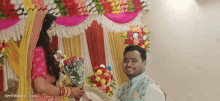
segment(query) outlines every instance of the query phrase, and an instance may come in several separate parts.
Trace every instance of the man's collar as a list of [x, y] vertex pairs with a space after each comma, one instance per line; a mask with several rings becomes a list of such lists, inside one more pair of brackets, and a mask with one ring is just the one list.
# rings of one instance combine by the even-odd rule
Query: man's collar
[[129, 78], [128, 83], [133, 83], [137, 82], [146, 77], [147, 77], [146, 73], [144, 71], [143, 73], [131, 79], [133, 80], [130, 80]]

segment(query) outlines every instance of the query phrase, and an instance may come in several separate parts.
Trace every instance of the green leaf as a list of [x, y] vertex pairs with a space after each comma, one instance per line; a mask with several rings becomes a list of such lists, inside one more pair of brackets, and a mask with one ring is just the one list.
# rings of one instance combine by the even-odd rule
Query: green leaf
[[91, 77], [87, 77], [87, 79], [91, 80]]
[[6, 48], [5, 50], [6, 54], [8, 51]]
[[147, 52], [149, 52], [150, 54], [150, 52], [147, 48]]
[[7, 57], [6, 53], [4, 51], [3, 56], [6, 57]]
[[113, 85], [117, 85], [114, 83], [113, 81]]
[[108, 92], [112, 95], [113, 95], [113, 92], [111, 91]]
[[115, 79], [112, 80], [115, 81]]
[[112, 85], [109, 86], [113, 88], [116, 89], [116, 88]]
[[4, 64], [2, 63], [4, 63], [3, 58], [0, 58], [0, 63]]
[[87, 83], [89, 84], [93, 84], [92, 81], [88, 81]]
[[147, 44], [147, 48], [151, 48], [148, 46]]

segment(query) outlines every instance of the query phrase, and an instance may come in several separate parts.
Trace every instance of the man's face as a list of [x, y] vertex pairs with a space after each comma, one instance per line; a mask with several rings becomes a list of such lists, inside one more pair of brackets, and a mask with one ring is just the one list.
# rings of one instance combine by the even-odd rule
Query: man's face
[[144, 72], [146, 64], [146, 60], [142, 61], [141, 56], [139, 52], [140, 51], [135, 50], [133, 51], [129, 51], [124, 54], [123, 66], [123, 70], [124, 72], [130, 79], [135, 77], [139, 75]]

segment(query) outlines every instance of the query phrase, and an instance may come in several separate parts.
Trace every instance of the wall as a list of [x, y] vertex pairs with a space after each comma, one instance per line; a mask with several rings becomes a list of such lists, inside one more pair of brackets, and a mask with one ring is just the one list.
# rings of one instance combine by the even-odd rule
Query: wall
[[160, 84], [167, 95], [167, 101], [220, 101], [220, 94], [219, 90], [220, 86], [220, 18], [220, 0], [150, 0], [150, 11], [144, 15], [143, 22], [148, 28], [151, 33], [150, 38], [150, 49], [151, 53], [148, 54], [148, 62], [146, 71], [149, 76], [159, 84]]

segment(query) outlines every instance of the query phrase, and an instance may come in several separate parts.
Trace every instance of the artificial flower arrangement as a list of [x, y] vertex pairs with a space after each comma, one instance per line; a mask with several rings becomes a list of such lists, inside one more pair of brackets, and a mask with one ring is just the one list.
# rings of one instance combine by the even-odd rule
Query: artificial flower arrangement
[[148, 31], [144, 26], [140, 26], [136, 25], [138, 26], [129, 26], [130, 28], [131, 29], [127, 32], [123, 32], [123, 36], [120, 37], [125, 38], [125, 44], [132, 45], [137, 45], [143, 48], [150, 53], [151, 52], [147, 49], [151, 47], [149, 47], [149, 40], [150, 42], [149, 37], [150, 32], [148, 32]]
[[100, 66], [95, 66], [93, 70], [92, 72], [91, 70], [91, 77], [87, 77], [88, 81], [87, 83], [94, 87], [97, 87], [105, 93], [107, 93], [111, 98], [113, 95], [113, 89], [116, 89], [114, 85], [116, 85], [115, 82], [115, 80], [113, 78], [113, 72], [111, 67], [109, 66], [105, 68], [105, 65], [101, 64]]
[[6, 58], [7, 56], [6, 52], [8, 52], [6, 48], [7, 44], [4, 43], [3, 40], [0, 40], [0, 71], [2, 68], [4, 63], [3, 58]]

